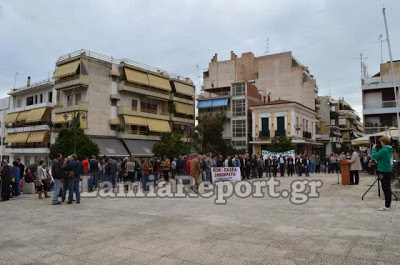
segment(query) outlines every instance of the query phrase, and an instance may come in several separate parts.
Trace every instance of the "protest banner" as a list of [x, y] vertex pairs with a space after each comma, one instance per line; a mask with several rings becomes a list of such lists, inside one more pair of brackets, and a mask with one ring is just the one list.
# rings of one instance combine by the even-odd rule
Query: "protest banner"
[[272, 157], [277, 156], [279, 156], [281, 154], [286, 157], [291, 156], [295, 161], [295, 150], [291, 150], [284, 152], [279, 153], [267, 151], [266, 150], [262, 150], [262, 154], [264, 158], [264, 159], [268, 156]]
[[238, 167], [212, 167], [211, 170], [211, 175], [213, 183], [219, 182], [222, 181], [227, 181], [234, 182], [241, 181], [241, 177], [240, 168]]

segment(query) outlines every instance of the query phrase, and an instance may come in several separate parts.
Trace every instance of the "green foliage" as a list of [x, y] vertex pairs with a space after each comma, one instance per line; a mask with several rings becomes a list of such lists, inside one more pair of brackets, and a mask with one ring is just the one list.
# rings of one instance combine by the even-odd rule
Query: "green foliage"
[[159, 157], [163, 157], [164, 155], [170, 158], [178, 157], [180, 155], [186, 154], [186, 145], [184, 141], [182, 140], [181, 136], [173, 132], [171, 133], [166, 133], [161, 136], [161, 141], [155, 144], [154, 145], [152, 150], [155, 155]]
[[280, 136], [278, 137], [274, 137], [271, 144], [267, 146], [267, 150], [273, 152], [283, 152], [287, 151], [292, 150], [294, 149], [294, 145], [292, 143], [290, 139], [284, 136]]
[[[54, 159], [59, 152], [65, 157], [66, 157], [74, 153], [74, 130], [71, 126], [71, 128], [66, 128], [60, 129], [58, 136], [54, 144], [50, 148], [50, 158]], [[76, 152], [79, 160], [81, 160], [87, 157], [94, 155], [98, 156], [100, 152], [99, 148], [98, 148], [97, 144], [90, 140], [88, 136], [84, 132], [82, 128], [77, 128]]]

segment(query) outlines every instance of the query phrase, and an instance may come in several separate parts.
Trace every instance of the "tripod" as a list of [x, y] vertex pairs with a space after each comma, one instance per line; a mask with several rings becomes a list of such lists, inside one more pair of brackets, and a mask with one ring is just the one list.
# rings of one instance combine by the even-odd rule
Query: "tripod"
[[[375, 184], [376, 183], [378, 183], [378, 196], [381, 197], [380, 186], [380, 180], [378, 175], [377, 177], [373, 184], [371, 185], [370, 186], [367, 191], [363, 194], [362, 199], [363, 200], [365, 196], [371, 189]], [[394, 196], [396, 201], [397, 201], [397, 197], [391, 190], [392, 195]]]

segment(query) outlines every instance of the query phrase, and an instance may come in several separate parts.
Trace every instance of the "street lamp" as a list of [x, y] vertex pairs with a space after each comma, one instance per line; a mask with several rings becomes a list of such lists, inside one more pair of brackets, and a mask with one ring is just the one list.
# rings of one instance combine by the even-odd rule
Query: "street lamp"
[[63, 118], [66, 120], [68, 120], [68, 118], [71, 114], [73, 116], [72, 121], [74, 128], [74, 154], [78, 153], [77, 152], [76, 150], [77, 134], [77, 124], [79, 121], [79, 117], [81, 114], [81, 118], [84, 122], [87, 118], [84, 112], [76, 111], [78, 112], [74, 111], [70, 113], [70, 115], [66, 113], [64, 113]]

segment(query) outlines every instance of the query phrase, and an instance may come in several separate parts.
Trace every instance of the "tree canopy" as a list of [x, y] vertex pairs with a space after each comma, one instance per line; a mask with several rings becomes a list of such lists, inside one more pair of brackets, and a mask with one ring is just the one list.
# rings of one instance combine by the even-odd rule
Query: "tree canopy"
[[156, 156], [161, 157], [166, 156], [170, 158], [178, 157], [180, 155], [186, 154], [187, 150], [186, 144], [185, 144], [180, 135], [177, 134], [173, 132], [171, 133], [166, 133], [161, 136], [161, 140], [158, 143], [154, 144], [152, 151]]
[[294, 149], [294, 145], [292, 143], [290, 139], [284, 136], [280, 136], [278, 137], [274, 137], [270, 145], [267, 146], [267, 150], [273, 152], [277, 152], [277, 153], [281, 152], [285, 152]]
[[[54, 159], [59, 152], [65, 157], [70, 155], [74, 153], [74, 130], [71, 126], [71, 128], [66, 128], [60, 129], [58, 136], [54, 144], [50, 148], [50, 157]], [[84, 132], [83, 128], [77, 128], [76, 154], [80, 161], [86, 157], [90, 157], [94, 155], [98, 156], [100, 152], [99, 148], [96, 143], [93, 142]]]

